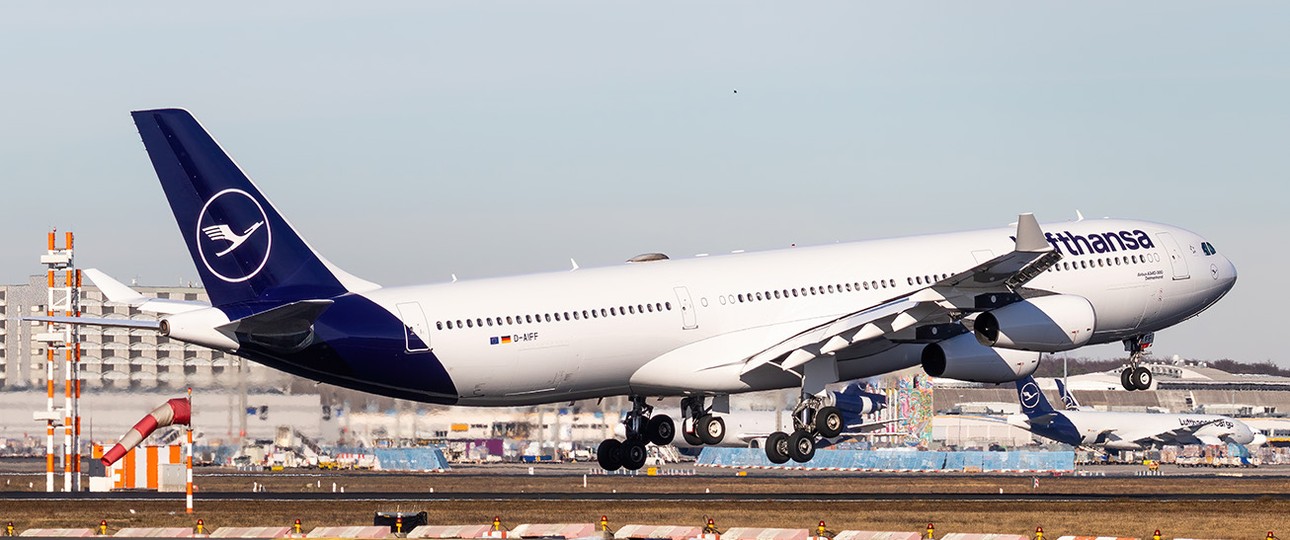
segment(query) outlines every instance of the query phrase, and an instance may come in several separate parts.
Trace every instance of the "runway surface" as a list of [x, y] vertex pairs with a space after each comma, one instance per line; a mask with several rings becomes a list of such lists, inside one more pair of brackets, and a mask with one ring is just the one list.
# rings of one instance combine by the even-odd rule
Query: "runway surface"
[[[723, 502], [833, 502], [941, 500], [959, 502], [1069, 502], [1126, 501], [1219, 501], [1290, 500], [1290, 493], [1257, 492], [1253, 493], [1093, 493], [1083, 494], [1061, 493], [914, 493], [885, 492], [857, 493], [814, 492], [784, 493], [711, 492], [697, 493], [628, 493], [525, 492], [515, 493], [482, 492], [420, 493], [337, 492], [293, 493], [261, 492], [253, 493], [215, 492], [195, 496], [195, 501], [267, 501], [280, 502], [303, 501], [541, 501], [561, 502], [582, 501], [617, 502], [650, 501], [682, 502], [686, 501]], [[0, 492], [0, 500], [49, 501], [130, 501], [183, 500], [184, 494], [148, 492], [88, 493]]]

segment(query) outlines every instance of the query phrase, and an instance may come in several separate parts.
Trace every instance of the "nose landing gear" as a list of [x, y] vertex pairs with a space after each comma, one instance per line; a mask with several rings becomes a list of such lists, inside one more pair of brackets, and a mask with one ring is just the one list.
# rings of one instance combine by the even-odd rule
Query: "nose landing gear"
[[1144, 335], [1127, 339], [1123, 341], [1126, 351], [1130, 353], [1128, 361], [1130, 365], [1121, 371], [1121, 384], [1127, 391], [1150, 389], [1153, 382], [1153, 374], [1149, 369], [1140, 365], [1141, 358], [1154, 341], [1154, 333], [1149, 333]]

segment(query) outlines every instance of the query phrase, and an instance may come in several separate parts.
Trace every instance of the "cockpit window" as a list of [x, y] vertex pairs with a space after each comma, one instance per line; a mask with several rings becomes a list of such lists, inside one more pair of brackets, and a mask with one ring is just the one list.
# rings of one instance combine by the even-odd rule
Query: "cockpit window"
[[1217, 252], [1213, 245], [1207, 242], [1203, 242], [1201, 245], [1203, 253], [1207, 256], [1211, 256], [1216, 254]]

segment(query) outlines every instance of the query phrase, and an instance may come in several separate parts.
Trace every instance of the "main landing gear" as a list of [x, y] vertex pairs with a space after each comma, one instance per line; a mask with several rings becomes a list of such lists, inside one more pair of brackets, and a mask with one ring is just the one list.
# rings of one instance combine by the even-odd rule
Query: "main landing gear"
[[597, 450], [597, 460], [601, 467], [609, 471], [620, 469], [637, 470], [644, 466], [648, 456], [646, 448], [647, 442], [660, 446], [670, 444], [675, 436], [675, 424], [668, 415], [651, 415], [653, 407], [645, 403], [645, 396], [631, 396], [632, 410], [625, 416], [626, 440], [607, 439], [600, 444]]
[[692, 446], [711, 445], [716, 445], [721, 443], [726, 432], [724, 420], [720, 417], [710, 413], [704, 404], [704, 397], [700, 396], [684, 397], [681, 402], [682, 413], [685, 417], [683, 424], [682, 435], [685, 441]]
[[1127, 391], [1140, 390], [1149, 390], [1153, 381], [1152, 372], [1147, 368], [1140, 365], [1141, 358], [1144, 354], [1146, 349], [1152, 345], [1154, 338], [1153, 332], [1127, 339], [1123, 341], [1126, 351], [1130, 353], [1128, 361], [1130, 365], [1121, 372], [1121, 379], [1122, 385]]
[[768, 460], [776, 464], [783, 464], [791, 460], [800, 463], [809, 462], [814, 456], [817, 445], [817, 438], [827, 439], [838, 436], [845, 427], [841, 411], [836, 407], [825, 403], [824, 399], [814, 394], [803, 398], [793, 410], [794, 431], [790, 434], [782, 432], [775, 432], [768, 436], [765, 446], [765, 450]]

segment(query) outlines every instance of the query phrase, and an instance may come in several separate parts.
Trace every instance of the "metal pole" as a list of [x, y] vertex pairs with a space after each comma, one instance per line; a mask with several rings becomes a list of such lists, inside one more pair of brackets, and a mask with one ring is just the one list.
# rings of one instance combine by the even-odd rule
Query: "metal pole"
[[189, 422], [186, 428], [186, 445], [187, 449], [185, 462], [186, 470], [186, 513], [191, 514], [194, 512], [193, 507], [193, 473], [192, 469], [193, 453], [193, 437], [192, 390], [190, 386], [188, 389], [188, 397], [190, 416]]

